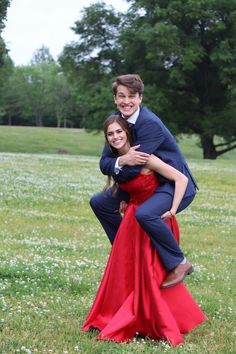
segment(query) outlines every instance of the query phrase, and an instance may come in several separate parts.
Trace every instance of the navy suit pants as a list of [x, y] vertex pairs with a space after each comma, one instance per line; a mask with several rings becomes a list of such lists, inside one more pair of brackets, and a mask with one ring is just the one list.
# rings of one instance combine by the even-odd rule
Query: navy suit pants
[[[156, 191], [153, 195], [137, 208], [136, 215], [136, 219], [149, 236], [155, 247], [166, 269], [169, 271], [176, 267], [184, 258], [183, 252], [181, 250], [170, 229], [161, 218], [161, 215], [165, 212], [171, 209], [173, 197], [169, 193]], [[104, 229], [111, 243], [113, 242], [122, 219], [122, 217], [119, 212], [119, 207], [122, 200], [129, 201], [129, 194], [119, 188], [116, 195], [112, 197], [111, 188], [106, 191], [95, 195], [91, 198], [90, 203], [91, 207]], [[179, 212], [186, 208], [192, 201], [195, 195], [183, 199], [178, 209]]]

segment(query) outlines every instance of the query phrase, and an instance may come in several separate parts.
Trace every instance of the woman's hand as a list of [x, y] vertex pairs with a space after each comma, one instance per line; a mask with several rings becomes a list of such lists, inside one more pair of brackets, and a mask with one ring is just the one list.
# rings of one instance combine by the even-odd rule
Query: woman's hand
[[128, 204], [127, 202], [123, 201], [121, 201], [120, 204], [119, 212], [123, 214], [124, 214], [127, 208]]
[[161, 219], [166, 220], [171, 219], [173, 215], [174, 216], [176, 214], [171, 211], [168, 211], [166, 212], [165, 213], [161, 215]]

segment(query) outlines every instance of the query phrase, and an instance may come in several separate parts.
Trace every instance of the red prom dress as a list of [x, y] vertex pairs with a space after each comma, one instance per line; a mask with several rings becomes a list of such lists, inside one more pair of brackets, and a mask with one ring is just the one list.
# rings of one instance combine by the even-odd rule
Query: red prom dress
[[[92, 329], [98, 329], [99, 333], [96, 338], [103, 340], [111, 340], [119, 342], [131, 341], [137, 334], [155, 340], [164, 340], [173, 346], [183, 343], [184, 339], [182, 335], [187, 333], [206, 319], [204, 314], [196, 303], [183, 283], [177, 285], [171, 288], [161, 289], [160, 286], [166, 276], [166, 272], [159, 258], [157, 251], [152, 245], [150, 239], [135, 219], [135, 211], [140, 204], [153, 194], [157, 186], [157, 180], [154, 173], [140, 174], [128, 182], [120, 184], [121, 188], [129, 192], [131, 198], [115, 239], [101, 283], [91, 309], [82, 327], [83, 332]], [[179, 242], [179, 228], [176, 220], [174, 216], [167, 222], [172, 231]]]

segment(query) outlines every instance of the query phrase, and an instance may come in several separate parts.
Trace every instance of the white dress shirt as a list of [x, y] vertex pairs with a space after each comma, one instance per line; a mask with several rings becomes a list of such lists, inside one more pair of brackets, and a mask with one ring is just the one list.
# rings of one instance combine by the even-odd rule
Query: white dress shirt
[[[138, 107], [138, 108], [127, 120], [127, 122], [133, 124], [133, 126], [136, 122], [140, 112], [140, 107]], [[120, 174], [118, 173], [122, 170], [122, 166], [121, 168], [118, 163], [119, 163], [119, 158], [121, 157], [118, 157], [115, 164], [115, 169], [114, 167], [115, 174]]]

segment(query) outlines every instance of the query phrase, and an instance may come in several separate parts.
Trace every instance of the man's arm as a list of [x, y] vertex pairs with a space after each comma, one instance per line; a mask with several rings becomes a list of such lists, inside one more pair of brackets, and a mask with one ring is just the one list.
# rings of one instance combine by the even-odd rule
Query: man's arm
[[114, 167], [116, 167], [117, 157], [114, 157], [110, 152], [109, 148], [107, 144], [105, 144], [100, 161], [100, 168], [103, 174], [107, 175], [111, 175], [115, 181], [120, 182], [126, 181], [137, 175], [140, 171], [149, 158], [149, 154], [144, 153], [136, 150], [139, 146], [131, 147], [128, 153], [119, 157], [118, 165], [118, 169]]
[[[112, 156], [112, 155], [107, 144], [105, 145], [100, 162], [100, 168], [103, 174], [107, 175], [111, 175], [115, 181], [120, 182], [127, 181], [135, 176], [140, 172], [147, 159], [150, 154], [153, 154], [163, 141], [165, 137], [163, 132], [157, 120], [152, 119], [152, 120], [146, 119], [136, 130], [137, 134], [135, 139], [134, 144], [140, 146], [134, 151], [129, 151], [129, 153], [119, 158], [119, 162], [121, 169], [118, 173], [115, 170], [116, 157]], [[143, 152], [148, 155], [138, 155]]]

